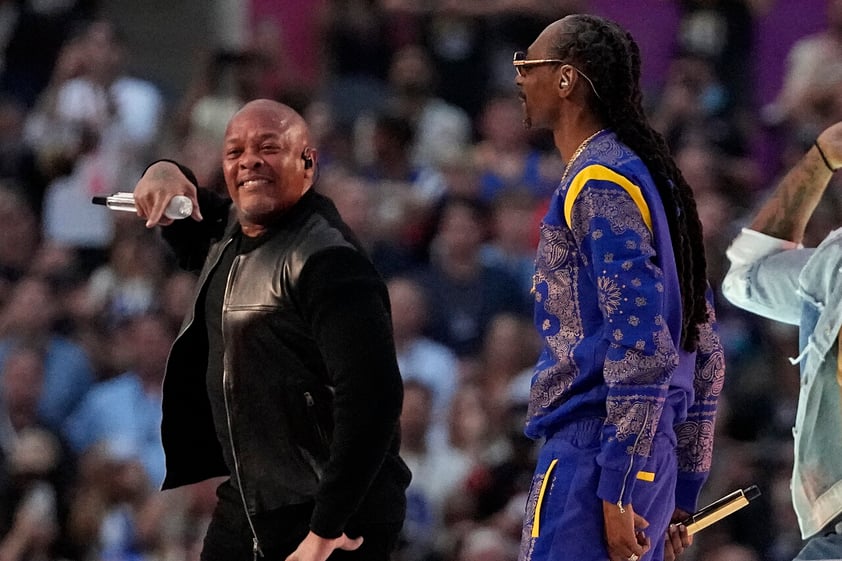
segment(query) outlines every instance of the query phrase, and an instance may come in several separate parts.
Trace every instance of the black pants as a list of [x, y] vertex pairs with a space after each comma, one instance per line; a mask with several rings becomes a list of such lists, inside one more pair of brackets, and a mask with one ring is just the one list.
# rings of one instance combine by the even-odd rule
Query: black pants
[[[221, 485], [218, 491], [219, 500], [207, 530], [200, 559], [204, 561], [250, 561], [254, 559], [252, 531], [245, 516], [244, 508], [238, 493], [226, 482]], [[258, 561], [282, 561], [295, 550], [308, 533], [313, 503], [282, 508], [253, 516], [252, 520], [264, 556]], [[398, 523], [383, 523], [350, 528], [345, 532], [352, 538], [363, 535], [364, 541], [360, 548], [352, 552], [337, 550], [329, 557], [330, 561], [389, 561], [397, 543], [402, 525]]]

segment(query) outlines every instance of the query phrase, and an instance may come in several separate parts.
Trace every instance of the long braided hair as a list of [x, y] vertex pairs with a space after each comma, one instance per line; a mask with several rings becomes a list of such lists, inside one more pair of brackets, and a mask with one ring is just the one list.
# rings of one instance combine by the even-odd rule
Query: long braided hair
[[620, 140], [628, 146], [640, 157], [651, 173], [663, 203], [669, 226], [681, 289], [683, 318], [681, 347], [690, 351], [695, 349], [698, 341], [699, 325], [707, 320], [707, 307], [705, 297], [707, 287], [706, 262], [702, 237], [702, 230], [693, 193], [671, 156], [663, 136], [649, 125], [642, 106], [642, 93], [639, 85], [641, 60], [638, 46], [629, 33], [610, 20], [588, 14], [577, 14], [566, 17], [559, 34], [551, 48], [555, 50], [550, 56], [570, 62], [591, 79], [593, 86], [590, 96], [591, 107], [617, 135]]

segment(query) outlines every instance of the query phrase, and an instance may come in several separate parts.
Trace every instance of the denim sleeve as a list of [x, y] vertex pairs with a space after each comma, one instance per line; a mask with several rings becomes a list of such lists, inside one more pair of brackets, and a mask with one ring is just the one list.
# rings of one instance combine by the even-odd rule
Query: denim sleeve
[[722, 283], [722, 292], [726, 299], [736, 306], [764, 317], [798, 326], [802, 308], [799, 293], [799, 278], [803, 268], [815, 250], [798, 247], [790, 241], [778, 240], [777, 247], [768, 235], [765, 242], [756, 231], [744, 230], [734, 241], [727, 252], [731, 265]]

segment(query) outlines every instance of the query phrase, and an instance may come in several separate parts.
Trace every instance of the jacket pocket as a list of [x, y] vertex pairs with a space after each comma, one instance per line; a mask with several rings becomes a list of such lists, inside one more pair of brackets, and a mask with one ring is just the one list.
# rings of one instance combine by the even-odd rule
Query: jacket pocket
[[325, 426], [325, 420], [322, 418], [327, 416], [324, 412], [320, 412], [320, 408], [324, 409], [323, 405], [317, 401], [311, 392], [305, 391], [302, 395], [304, 401], [306, 417], [308, 425], [310, 439], [317, 451], [321, 449], [326, 457], [329, 453], [331, 439]]

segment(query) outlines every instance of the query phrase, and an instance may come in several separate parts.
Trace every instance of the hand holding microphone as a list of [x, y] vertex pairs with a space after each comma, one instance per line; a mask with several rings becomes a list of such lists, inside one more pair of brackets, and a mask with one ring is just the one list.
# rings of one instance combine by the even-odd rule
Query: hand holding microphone
[[755, 484], [745, 489], [739, 489], [723, 497], [701, 509], [680, 523], [686, 527], [688, 535], [692, 535], [740, 509], [749, 504], [750, 501], [755, 499], [761, 495], [760, 491]]
[[[133, 212], [137, 212], [133, 193], [125, 192], [118, 192], [108, 196], [93, 197], [92, 203], [96, 204], [103, 205], [112, 210]], [[187, 196], [181, 195], [175, 195], [170, 200], [164, 212], [164, 216], [173, 220], [183, 219], [191, 215], [193, 211], [192, 201]]]
[[665, 561], [673, 561], [693, 543], [692, 535], [742, 508], [759, 496], [760, 492], [755, 484], [745, 489], [740, 489], [729, 494], [690, 515], [685, 512], [677, 510], [673, 516], [673, 521], [668, 528], [665, 538], [664, 557]]
[[161, 160], [151, 164], [143, 174], [131, 192], [120, 192], [104, 197], [94, 197], [92, 203], [101, 204], [112, 210], [129, 211], [135, 212], [146, 219], [146, 227], [151, 228], [157, 225], [166, 225], [189, 216], [200, 222], [202, 218], [198, 203], [196, 182], [190, 171], [169, 160]]

